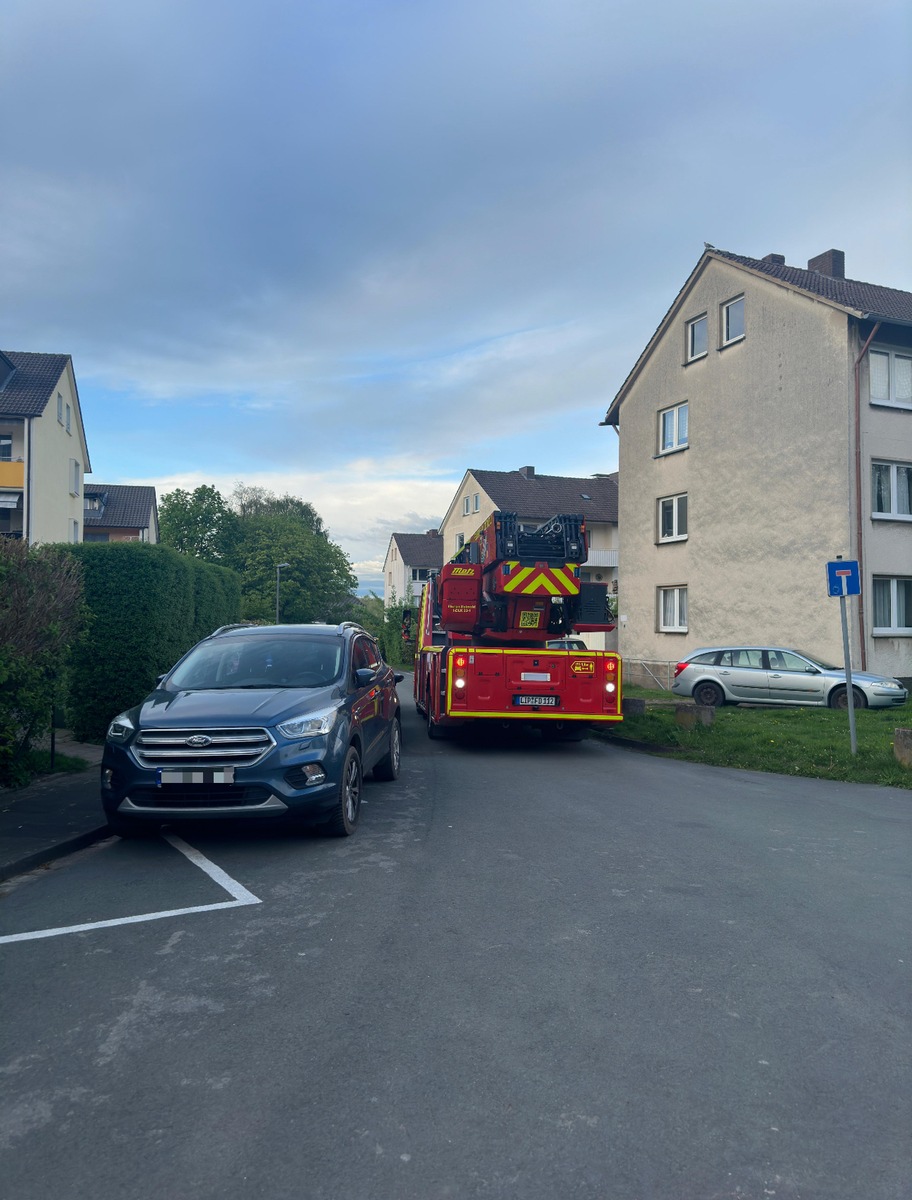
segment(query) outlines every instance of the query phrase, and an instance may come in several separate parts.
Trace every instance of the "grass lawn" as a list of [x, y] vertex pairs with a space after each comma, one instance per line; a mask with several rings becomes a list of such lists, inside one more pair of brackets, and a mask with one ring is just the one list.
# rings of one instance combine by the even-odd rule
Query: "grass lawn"
[[[25, 758], [25, 768], [31, 777], [41, 776], [52, 772], [50, 751], [45, 749], [30, 750]], [[54, 757], [53, 773], [76, 773], [86, 770], [89, 764], [85, 759], [61, 754], [57, 752]]]
[[912, 700], [895, 709], [868, 709], [856, 711], [858, 755], [851, 755], [848, 713], [823, 708], [727, 706], [716, 710], [713, 724], [689, 730], [680, 729], [675, 720], [675, 705], [681, 701], [669, 693], [628, 687], [624, 694], [646, 698], [650, 703], [644, 716], [630, 716], [598, 735], [613, 741], [630, 740], [661, 748], [686, 761], [787, 774], [912, 788], [912, 770], [902, 767], [893, 755], [893, 730], [912, 727]]

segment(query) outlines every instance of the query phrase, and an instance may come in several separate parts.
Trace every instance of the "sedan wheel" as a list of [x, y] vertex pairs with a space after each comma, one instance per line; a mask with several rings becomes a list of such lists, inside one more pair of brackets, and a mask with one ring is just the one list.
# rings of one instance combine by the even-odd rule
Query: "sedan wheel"
[[720, 686], [711, 682], [702, 682], [693, 690], [693, 700], [699, 705], [718, 707], [724, 705], [725, 701], [725, 696]]
[[338, 793], [336, 810], [327, 825], [327, 832], [333, 836], [344, 837], [350, 836], [355, 830], [360, 816], [363, 781], [361, 763], [357, 750], [352, 746], [348, 751], [345, 759]]
[[[849, 706], [847, 687], [838, 687], [831, 693], [829, 701], [830, 707], [843, 710], [847, 710]], [[867, 708], [867, 700], [864, 694], [857, 688], [853, 688], [854, 698], [854, 707], [858, 709]]]

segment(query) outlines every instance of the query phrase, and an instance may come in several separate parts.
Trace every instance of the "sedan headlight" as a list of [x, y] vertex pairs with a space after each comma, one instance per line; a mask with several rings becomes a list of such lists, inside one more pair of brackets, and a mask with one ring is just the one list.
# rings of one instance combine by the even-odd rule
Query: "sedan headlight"
[[875, 686], [882, 688], [894, 690], [900, 690], [901, 686], [899, 683], [893, 680], [883, 680], [877, 682]]
[[284, 736], [291, 739], [297, 739], [325, 735], [329, 733], [335, 721], [339, 706], [337, 705], [320, 711], [307, 713], [290, 719], [277, 726], [279, 732]]
[[128, 713], [122, 713], [111, 722], [108, 728], [106, 736], [109, 741], [121, 744], [128, 742], [136, 730], [134, 725]]

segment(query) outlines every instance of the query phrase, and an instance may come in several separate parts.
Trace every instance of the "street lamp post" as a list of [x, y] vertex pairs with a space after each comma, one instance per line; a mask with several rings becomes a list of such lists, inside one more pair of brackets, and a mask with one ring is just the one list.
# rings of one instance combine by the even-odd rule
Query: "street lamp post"
[[289, 568], [291, 564], [285, 562], [276, 565], [276, 612], [275, 623], [280, 624], [280, 577], [282, 568]]

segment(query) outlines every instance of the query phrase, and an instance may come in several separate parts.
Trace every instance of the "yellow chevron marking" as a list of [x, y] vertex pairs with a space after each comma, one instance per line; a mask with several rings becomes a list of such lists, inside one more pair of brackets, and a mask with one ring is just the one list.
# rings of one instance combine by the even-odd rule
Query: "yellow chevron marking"
[[532, 594], [539, 593], [543, 591], [552, 595], [556, 595], [560, 594], [560, 589], [554, 581], [547, 576], [544, 572], [539, 572], [527, 585], [522, 588], [522, 592], [527, 595]]
[[519, 589], [519, 585], [533, 573], [534, 569], [526, 567], [510, 574], [506, 579], [504, 586], [504, 592], [511, 592]]

